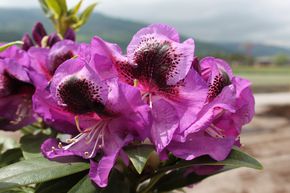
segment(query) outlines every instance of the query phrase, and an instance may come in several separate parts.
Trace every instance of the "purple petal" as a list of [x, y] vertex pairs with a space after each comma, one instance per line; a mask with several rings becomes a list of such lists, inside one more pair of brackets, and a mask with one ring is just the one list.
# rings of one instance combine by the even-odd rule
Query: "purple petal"
[[161, 152], [170, 142], [173, 137], [174, 132], [175, 132], [179, 125], [179, 118], [174, 106], [162, 99], [160, 99], [153, 102], [152, 112], [153, 118], [153, 122], [151, 131], [151, 135], [153, 142], [154, 143], [156, 147], [158, 152]]
[[106, 142], [106, 145], [104, 151], [105, 154], [98, 163], [95, 162], [91, 160], [91, 166], [89, 174], [90, 178], [99, 186], [102, 187], [106, 187], [108, 183], [108, 180], [110, 172], [113, 167], [121, 149], [121, 148], [133, 139], [131, 136], [127, 136], [123, 139], [118, 137], [117, 135], [112, 133], [111, 135]]
[[22, 93], [21, 94], [8, 96], [6, 97], [1, 97], [0, 100], [0, 129], [8, 131], [14, 131], [35, 122], [34, 112], [32, 111], [31, 104], [31, 95]]
[[117, 77], [117, 72], [114, 66], [115, 62], [115, 57], [120, 57], [121, 55], [121, 51], [120, 47], [116, 44], [111, 44], [113, 43], [106, 42], [99, 37], [96, 36], [92, 39], [91, 44], [91, 51], [92, 59], [89, 65], [97, 72], [102, 79], [105, 79]]
[[177, 111], [178, 112], [180, 121], [179, 132], [182, 132], [189, 127], [189, 125], [193, 123], [196, 119], [198, 114], [203, 107], [205, 103], [207, 96], [207, 94], [208, 90], [207, 85], [203, 79], [198, 75], [196, 71], [192, 70], [190, 70], [188, 74], [184, 80], [182, 82], [182, 86], [178, 87], [178, 96], [173, 96], [175, 97], [171, 98], [170, 103], [173, 104]]
[[48, 80], [49, 82], [52, 77], [52, 74], [50, 70], [49, 71], [49, 67], [47, 59], [49, 51], [47, 48], [39, 48], [33, 47], [29, 49], [28, 54], [30, 58], [29, 73], [29, 75], [35, 87], [39, 88], [40, 87], [45, 88], [48, 84]]
[[91, 160], [90, 163], [90, 168], [89, 177], [100, 187], [106, 187], [108, 183], [108, 180], [110, 172], [113, 167], [114, 166], [117, 155], [114, 155], [110, 156], [104, 156], [97, 164], [96, 162]]
[[219, 138], [215, 138], [202, 131], [196, 133], [190, 134], [185, 142], [172, 142], [168, 147], [169, 151], [170, 151], [176, 156], [183, 159], [190, 160], [191, 160], [200, 156], [204, 155], [208, 155], [214, 159], [218, 161], [224, 160], [227, 157], [231, 150], [235, 142], [235, 138], [233, 137]]
[[214, 99], [215, 100], [205, 106], [204, 107], [199, 113], [196, 120], [188, 129], [184, 131], [184, 136], [182, 140], [182, 141], [191, 133], [197, 132], [204, 129], [208, 128], [212, 121], [225, 112], [223, 111], [235, 112], [235, 91], [232, 85], [227, 87], [226, 87], [218, 97]]

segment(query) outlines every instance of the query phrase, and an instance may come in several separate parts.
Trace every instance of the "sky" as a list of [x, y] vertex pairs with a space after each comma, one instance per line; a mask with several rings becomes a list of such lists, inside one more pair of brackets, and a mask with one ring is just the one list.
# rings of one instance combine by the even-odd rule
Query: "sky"
[[[290, 49], [290, 0], [98, 0], [99, 4], [95, 11], [114, 17], [121, 18], [150, 23], [166, 23], [175, 27], [180, 32], [191, 37], [210, 42], [250, 42], [289, 47]], [[0, 7], [35, 8], [39, 8], [38, 0], [0, 0]], [[84, 5], [95, 2], [95, 0], [84, 0]], [[77, 0], [66, 0], [72, 5], [76, 4]]]

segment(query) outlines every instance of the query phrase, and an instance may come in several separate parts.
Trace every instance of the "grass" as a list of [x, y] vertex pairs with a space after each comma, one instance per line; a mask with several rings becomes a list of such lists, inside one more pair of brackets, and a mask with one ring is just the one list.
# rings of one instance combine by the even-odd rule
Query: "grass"
[[290, 89], [290, 66], [276, 67], [278, 66], [260, 67], [238, 66], [240, 67], [233, 67], [234, 72], [235, 74], [240, 76], [246, 78], [252, 82], [253, 86], [255, 92], [274, 92], [289, 91]]

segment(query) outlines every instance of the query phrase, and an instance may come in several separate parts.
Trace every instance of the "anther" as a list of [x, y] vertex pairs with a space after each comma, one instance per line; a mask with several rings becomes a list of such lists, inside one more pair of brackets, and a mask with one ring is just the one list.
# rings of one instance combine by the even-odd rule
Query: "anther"
[[62, 149], [60, 148], [62, 148], [62, 143], [60, 141], [58, 144], [58, 148]]
[[76, 126], [79, 132], [82, 133], [82, 130], [80, 128], [79, 121], [79, 117], [77, 116], [74, 117], [76, 125]]
[[135, 78], [133, 84], [134, 82], [134, 87], [137, 87], [138, 85], [138, 80], [136, 79]]
[[85, 157], [88, 157], [89, 156], [89, 152], [84, 152]]

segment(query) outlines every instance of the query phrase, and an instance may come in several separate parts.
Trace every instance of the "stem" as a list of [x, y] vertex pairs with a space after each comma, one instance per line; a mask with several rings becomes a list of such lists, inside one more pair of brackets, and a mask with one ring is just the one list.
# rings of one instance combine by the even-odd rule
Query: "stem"
[[160, 174], [159, 174], [155, 176], [151, 179], [149, 183], [144, 189], [139, 192], [140, 193], [146, 193], [150, 192], [150, 191], [154, 186], [160, 179], [164, 174], [162, 173]]

